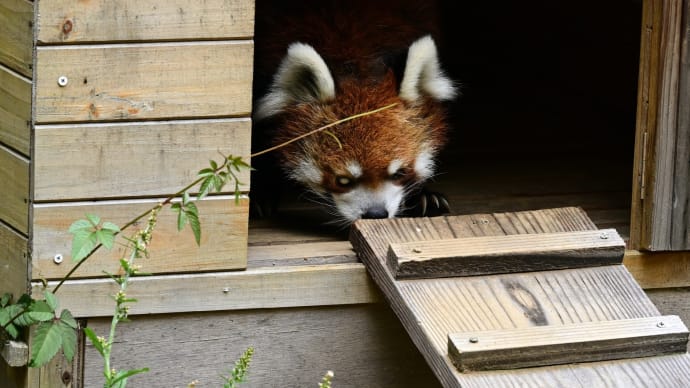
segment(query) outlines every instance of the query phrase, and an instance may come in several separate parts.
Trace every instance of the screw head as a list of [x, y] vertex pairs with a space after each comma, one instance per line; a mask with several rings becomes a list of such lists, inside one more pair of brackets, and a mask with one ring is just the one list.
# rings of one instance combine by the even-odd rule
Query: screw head
[[419, 248], [414, 248], [412, 249], [413, 253], [420, 253], [423, 251]]
[[224, 287], [222, 290], [222, 292], [227, 294], [228, 293], [230, 292], [230, 288], [228, 287]]
[[69, 81], [67, 77], [65, 76], [60, 76], [57, 81], [57, 82], [60, 87], [64, 87], [68, 85]]
[[480, 340], [476, 337], [471, 337], [470, 339], [469, 337], [469, 342], [472, 343], [478, 343], [479, 341]]
[[660, 328], [661, 328], [665, 327], [665, 323], [662, 321], [663, 322], [658, 322], [656, 326]]
[[61, 264], [63, 261], [63, 255], [61, 254], [55, 254], [53, 260], [55, 264]]
[[599, 236], [600, 239], [608, 239], [609, 237], [608, 233], [604, 232], [602, 232]]

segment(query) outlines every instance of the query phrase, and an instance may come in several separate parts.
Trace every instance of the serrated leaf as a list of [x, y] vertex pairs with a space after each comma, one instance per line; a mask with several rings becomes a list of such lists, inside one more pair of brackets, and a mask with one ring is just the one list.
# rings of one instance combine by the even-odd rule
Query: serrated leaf
[[58, 323], [52, 322], [43, 322], [38, 325], [35, 330], [31, 345], [31, 359], [29, 363], [29, 367], [40, 367], [52, 359], [60, 348], [62, 344], [62, 332]]
[[55, 311], [57, 309], [58, 305], [58, 301], [56, 296], [51, 292], [47, 290], [44, 292], [44, 296], [46, 304], [50, 307], [51, 311]]
[[3, 295], [1, 299], [0, 297], [0, 307], [5, 307], [9, 302], [12, 296], [10, 293], [6, 293], [4, 294]]
[[[19, 332], [17, 328], [14, 324], [7, 324], [16, 314], [11, 314], [8, 308], [0, 309], [0, 326], [4, 327], [5, 331], [14, 339], [15, 339], [19, 336]], [[15, 305], [11, 305], [7, 307], [17, 306]]]
[[77, 330], [78, 326], [77, 322], [74, 318], [69, 310], [65, 309], [61, 311], [60, 320], [60, 321], [64, 323], [70, 327]]
[[200, 191], [197, 198], [201, 199], [208, 195], [210, 189], [212, 184], [213, 179], [214, 175], [212, 175], [203, 180], [200, 186]]
[[25, 293], [26, 294], [22, 294], [20, 298], [17, 300], [16, 304], [18, 305], [29, 306], [32, 302], [33, 304], [33, 299], [30, 295]]
[[216, 174], [215, 173], [214, 169], [206, 168], [204, 168], [198, 172], [198, 177], [206, 177], [212, 175]]
[[226, 182], [223, 178], [219, 176], [215, 176], [214, 179], [214, 187], [216, 192], [220, 192], [225, 184]]
[[109, 230], [102, 229], [95, 232], [95, 237], [98, 243], [102, 244], [106, 249], [110, 250], [112, 247], [114, 243], [115, 236], [113, 232]]
[[216, 160], [210, 160], [210, 165], [211, 167], [214, 171], [218, 169], [218, 166], [216, 162], [214, 161]]
[[178, 212], [177, 223], [178, 231], [179, 231], [183, 230], [188, 221], [188, 218], [186, 213], [187, 212], [182, 209], [181, 208], [179, 214]]
[[111, 222], [103, 222], [101, 229], [111, 231], [114, 233], [118, 233], [121, 231], [118, 225], [115, 224]]
[[96, 226], [100, 224], [101, 219], [99, 216], [92, 214], [87, 213], [86, 216], [88, 221], [92, 223], [93, 226]]
[[[60, 330], [60, 334], [62, 338], [62, 350], [64, 355], [68, 362], [71, 362], [74, 357], [76, 350], [77, 341], [77, 337], [76, 328], [72, 327], [61, 318], [57, 323]], [[70, 314], [70, 319], [74, 320], [73, 319]], [[74, 323], [76, 324], [76, 320]]]
[[187, 215], [189, 222], [191, 228], [195, 238], [197, 245], [200, 245], [201, 235], [201, 226], [198, 215], [198, 209], [194, 203], [189, 203], [187, 209]]
[[79, 231], [74, 234], [72, 242], [72, 249], [71, 253], [72, 261], [75, 262], [81, 261], [84, 258], [94, 249], [97, 244], [97, 239], [95, 231], [91, 232]]
[[171, 205], [170, 207], [173, 211], [178, 212], [181, 210], [181, 204], [177, 202], [172, 204]]
[[89, 221], [85, 220], [78, 220], [74, 222], [73, 222], [68, 231], [73, 234], [79, 231], [90, 231], [95, 230], [93, 226]]
[[94, 347], [101, 355], [101, 356], [105, 356], [103, 347], [102, 343], [98, 340], [98, 337], [95, 332], [91, 329], [87, 327], [84, 327], [83, 330], [85, 334], [90, 341]]
[[188, 204], [190, 200], [190, 195], [188, 191], [183, 192], [182, 201], [183, 206]]

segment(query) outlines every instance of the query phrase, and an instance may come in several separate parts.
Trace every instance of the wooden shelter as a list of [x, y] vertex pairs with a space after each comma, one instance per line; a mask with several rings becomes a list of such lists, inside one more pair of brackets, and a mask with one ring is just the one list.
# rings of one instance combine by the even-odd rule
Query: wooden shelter
[[[690, 8], [688, 0], [632, 0], [628, 2], [593, 2], [576, 7], [546, 1], [530, 6], [520, 3], [499, 5], [444, 3], [442, 59], [452, 77], [462, 80], [464, 96], [453, 113], [458, 132], [443, 159], [446, 173], [438, 177], [434, 187], [448, 196], [455, 214], [487, 214], [569, 206], [582, 207], [598, 228], [616, 228], [627, 243], [623, 263], [663, 314], [677, 314], [687, 322], [690, 317], [690, 214], [688, 196], [690, 148], [690, 51], [688, 47]], [[52, 284], [70, 270], [68, 226], [89, 211], [117, 223], [125, 221], [183, 186], [220, 151], [248, 158], [250, 151], [254, 11], [261, 12], [261, 1], [243, 0], [3, 0], [0, 5], [0, 182], [0, 292], [41, 294], [43, 278]], [[121, 326], [113, 362], [124, 367], [150, 367], [152, 372], [136, 377], [141, 386], [183, 386], [195, 379], [210, 387], [248, 345], [256, 348], [248, 386], [302, 386], [315, 384], [327, 369], [334, 370], [336, 387], [435, 386], [438, 381], [369, 276], [343, 231], [325, 229], [312, 205], [289, 199], [277, 219], [248, 219], [249, 174], [245, 174], [241, 204], [235, 205], [230, 192], [200, 201], [204, 239], [198, 249], [190, 233], [176, 233], [173, 214], [164, 214], [144, 269], [154, 274], [131, 282], [132, 322]], [[61, 305], [98, 333], [108, 329], [113, 284], [102, 272], [117, 270], [118, 249], [95, 256], [59, 291]], [[70, 364], [59, 358], [40, 370], [10, 367], [0, 360], [0, 380], [12, 387], [101, 386], [101, 363], [96, 351], [82, 340], [77, 358]], [[599, 364], [591, 373], [603, 373], [611, 369]]]

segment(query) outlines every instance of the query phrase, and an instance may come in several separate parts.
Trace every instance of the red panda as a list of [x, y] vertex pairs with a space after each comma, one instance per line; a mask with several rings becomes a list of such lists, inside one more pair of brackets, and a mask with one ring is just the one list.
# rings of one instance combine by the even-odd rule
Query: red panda
[[436, 44], [432, 34], [435, 28], [434, 8], [428, 2], [322, 1], [269, 4], [257, 2], [256, 65], [254, 120], [257, 126], [269, 129], [270, 145], [276, 145], [342, 118], [394, 104], [391, 108], [329, 128], [329, 133], [317, 133], [277, 150], [279, 162], [288, 177], [304, 186], [330, 204], [339, 218], [346, 223], [362, 218], [391, 218], [404, 212], [406, 196], [435, 174], [435, 157], [446, 141], [447, 131], [443, 102], [451, 100], [457, 95], [457, 87], [440, 67]]

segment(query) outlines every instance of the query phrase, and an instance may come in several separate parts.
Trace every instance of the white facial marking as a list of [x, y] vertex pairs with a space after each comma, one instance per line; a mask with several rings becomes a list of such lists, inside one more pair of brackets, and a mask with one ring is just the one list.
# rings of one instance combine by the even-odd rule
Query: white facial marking
[[314, 160], [310, 158], [302, 159], [293, 170], [289, 172], [289, 176], [293, 179], [306, 185], [311, 187], [315, 187], [319, 186], [322, 180], [322, 172], [317, 166]]
[[433, 152], [428, 148], [424, 147], [418, 155], [415, 161], [414, 167], [416, 172], [418, 176], [424, 179], [430, 178], [434, 173], [435, 164]]
[[342, 194], [334, 193], [333, 198], [335, 204], [338, 210], [344, 217], [350, 221], [354, 221], [362, 217], [368, 210], [378, 208], [384, 208], [388, 213], [388, 218], [393, 218], [399, 212], [404, 196], [404, 188], [391, 182], [387, 182], [375, 190], [365, 187], [357, 187], [350, 191]]
[[394, 175], [402, 166], [403, 165], [403, 161], [399, 159], [396, 159], [392, 160], [388, 167], [387, 171], [390, 176]]
[[356, 179], [361, 177], [362, 175], [362, 168], [360, 164], [356, 161], [350, 161], [346, 166], [346, 168], [351, 175], [352, 177]]

